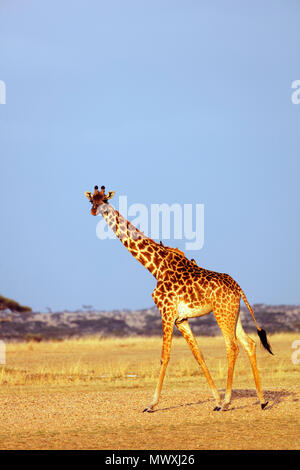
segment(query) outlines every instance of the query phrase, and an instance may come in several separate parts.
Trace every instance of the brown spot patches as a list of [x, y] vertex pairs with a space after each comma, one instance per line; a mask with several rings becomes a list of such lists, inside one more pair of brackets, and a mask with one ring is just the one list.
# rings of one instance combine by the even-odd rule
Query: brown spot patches
[[144, 257], [149, 261], [151, 261], [152, 257], [150, 253], [146, 252], [144, 252], [142, 253], [143, 257]]
[[143, 239], [139, 240], [139, 244], [138, 242], [139, 248], [140, 250], [144, 250], [147, 246], [147, 243], [145, 239]]
[[155, 272], [156, 268], [154, 264], [152, 263], [150, 263], [148, 267], [148, 268], [151, 272]]
[[166, 289], [170, 291], [172, 288], [172, 283], [170, 282], [165, 282], [164, 284]]
[[154, 252], [153, 261], [154, 264], [157, 268], [160, 264], [161, 260], [159, 256], [155, 253]]

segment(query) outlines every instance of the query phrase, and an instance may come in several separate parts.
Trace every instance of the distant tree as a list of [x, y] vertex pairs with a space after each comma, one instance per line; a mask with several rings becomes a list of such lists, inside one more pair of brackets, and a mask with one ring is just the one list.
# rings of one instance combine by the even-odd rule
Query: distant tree
[[[12, 312], [16, 312], [20, 313], [31, 312], [32, 310], [30, 307], [21, 305], [17, 302], [11, 299], [5, 298], [4, 296], [0, 295], [0, 311], [3, 310], [9, 310]], [[12, 315], [9, 316], [9, 317], [5, 319], [1, 319], [0, 321], [11, 321], [12, 319]]]

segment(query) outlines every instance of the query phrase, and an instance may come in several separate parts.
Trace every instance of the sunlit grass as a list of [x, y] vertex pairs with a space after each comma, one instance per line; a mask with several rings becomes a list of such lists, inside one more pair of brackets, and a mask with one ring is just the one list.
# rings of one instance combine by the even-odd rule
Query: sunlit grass
[[[0, 386], [27, 385], [54, 385], [101, 384], [113, 383], [116, 387], [120, 386], [139, 387], [155, 383], [158, 377], [162, 339], [158, 337], [144, 338], [139, 337], [121, 338], [110, 338], [86, 337], [86, 338], [58, 341], [7, 343], [6, 365], [0, 366]], [[269, 337], [276, 356], [271, 356], [261, 348], [257, 339], [257, 346], [258, 365], [263, 383], [268, 386], [278, 385], [279, 382], [298, 385], [300, 378], [300, 365], [293, 365], [291, 358], [293, 341], [300, 338], [300, 335], [294, 334], [277, 334]], [[207, 387], [201, 371], [183, 338], [174, 337], [171, 356], [165, 383], [175, 383], [179, 386], [195, 385], [196, 380], [199, 387]], [[216, 337], [198, 337], [198, 343], [217, 386], [224, 388], [227, 374], [227, 362], [223, 337]], [[247, 357], [240, 346], [240, 352], [235, 369], [234, 386], [253, 386], [252, 371]]]

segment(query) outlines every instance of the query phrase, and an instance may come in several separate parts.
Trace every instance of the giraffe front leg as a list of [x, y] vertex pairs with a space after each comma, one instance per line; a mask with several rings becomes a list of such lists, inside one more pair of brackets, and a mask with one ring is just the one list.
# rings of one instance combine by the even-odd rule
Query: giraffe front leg
[[203, 372], [210, 387], [212, 393], [216, 401], [216, 405], [213, 411], [219, 411], [221, 408], [221, 402], [219, 393], [213, 380], [208, 369], [203, 356], [199, 348], [196, 340], [187, 319], [179, 321], [175, 322], [176, 326], [186, 340], [189, 345], [194, 356], [196, 360], [202, 369]]
[[168, 324], [163, 320], [163, 342], [161, 360], [161, 365], [159, 377], [158, 381], [153, 398], [151, 402], [142, 412], [152, 412], [154, 408], [158, 403], [161, 391], [166, 370], [169, 361], [171, 348], [172, 339], [173, 331], [173, 325]]

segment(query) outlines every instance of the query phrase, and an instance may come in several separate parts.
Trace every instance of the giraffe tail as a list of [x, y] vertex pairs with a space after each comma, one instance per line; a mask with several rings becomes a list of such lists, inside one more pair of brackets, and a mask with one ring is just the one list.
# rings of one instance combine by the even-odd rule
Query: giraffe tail
[[263, 346], [269, 353], [273, 355], [272, 349], [267, 337], [266, 331], [259, 327], [255, 318], [254, 313], [254, 312], [248, 301], [244, 292], [240, 288], [240, 293], [243, 300], [245, 304], [250, 312], [255, 324], [257, 329], [257, 333]]

